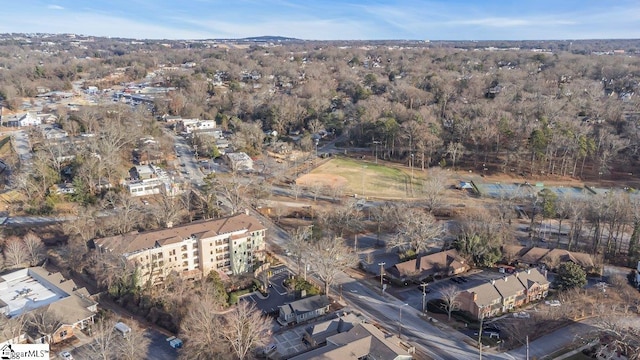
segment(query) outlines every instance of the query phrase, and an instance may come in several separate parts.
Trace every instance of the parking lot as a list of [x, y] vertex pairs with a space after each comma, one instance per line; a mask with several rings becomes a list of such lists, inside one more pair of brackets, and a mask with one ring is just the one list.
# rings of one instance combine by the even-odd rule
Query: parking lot
[[283, 357], [287, 357], [294, 354], [307, 350], [309, 346], [302, 342], [302, 339], [304, 332], [305, 327], [310, 325], [303, 325], [284, 332], [276, 335], [275, 334], [273, 342], [277, 345], [277, 353]]
[[273, 314], [277, 316], [279, 309], [278, 307], [288, 302], [295, 300], [295, 294], [287, 290], [283, 284], [286, 279], [292, 275], [289, 269], [283, 266], [281, 266], [270, 269], [271, 275], [268, 280], [270, 284], [267, 297], [262, 296], [259, 292], [255, 292], [242, 297], [242, 300], [247, 301], [251, 301], [255, 303], [257, 308], [263, 311], [264, 314]]
[[[426, 296], [426, 301], [434, 300], [441, 297], [440, 291], [445, 288], [454, 287], [461, 291], [465, 290], [500, 277], [504, 275], [496, 271], [486, 270], [475, 270], [454, 277], [462, 279], [455, 282], [448, 278], [429, 283], [427, 284], [428, 293]], [[406, 302], [411, 306], [418, 310], [422, 309], [423, 294], [421, 286], [411, 283], [403, 288], [394, 288], [387, 291], [391, 292], [399, 299]]]

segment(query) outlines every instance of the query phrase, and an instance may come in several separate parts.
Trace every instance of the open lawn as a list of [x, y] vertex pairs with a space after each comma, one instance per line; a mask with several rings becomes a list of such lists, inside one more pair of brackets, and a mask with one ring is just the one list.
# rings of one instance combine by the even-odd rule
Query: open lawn
[[10, 141], [10, 135], [6, 135], [2, 137], [0, 137], [0, 158], [5, 158], [9, 156], [12, 152]]
[[[297, 180], [298, 184], [308, 186], [318, 182], [326, 186], [343, 186], [346, 193], [360, 196], [382, 198], [408, 198], [411, 192], [411, 173], [409, 169], [404, 169], [346, 158], [335, 158], [313, 169], [310, 174], [303, 175]], [[422, 181], [423, 175], [420, 171], [414, 170], [413, 186], [417, 189]]]

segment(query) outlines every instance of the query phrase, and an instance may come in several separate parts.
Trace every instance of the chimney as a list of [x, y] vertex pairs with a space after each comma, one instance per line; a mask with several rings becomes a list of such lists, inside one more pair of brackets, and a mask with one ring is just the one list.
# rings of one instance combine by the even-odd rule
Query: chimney
[[531, 269], [528, 269], [527, 272], [527, 274], [531, 274]]
[[495, 285], [495, 279], [492, 279], [491, 282], [492, 285]]
[[246, 209], [246, 207], [244, 213], [245, 211], [245, 215], [249, 215], [249, 209]]
[[508, 277], [506, 276], [504, 276], [503, 279], [506, 283], [508, 281]]

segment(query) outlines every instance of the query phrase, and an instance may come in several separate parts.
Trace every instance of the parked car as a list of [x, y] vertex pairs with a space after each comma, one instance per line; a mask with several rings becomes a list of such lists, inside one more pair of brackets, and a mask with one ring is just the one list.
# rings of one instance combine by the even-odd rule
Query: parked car
[[526, 312], [518, 312], [513, 314], [513, 317], [518, 318], [530, 318], [530, 314]]
[[549, 300], [545, 301], [545, 304], [553, 307], [557, 307], [561, 306], [561, 304], [559, 300]]
[[69, 360], [73, 360], [73, 356], [68, 351], [64, 351], [59, 353], [59, 357], [63, 359]]
[[459, 280], [466, 283], [466, 282], [470, 281], [465, 277], [458, 277]]

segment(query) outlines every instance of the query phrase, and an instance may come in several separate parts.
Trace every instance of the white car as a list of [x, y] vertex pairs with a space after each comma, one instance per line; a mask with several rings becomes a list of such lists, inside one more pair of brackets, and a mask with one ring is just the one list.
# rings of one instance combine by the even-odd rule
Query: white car
[[553, 307], [557, 307], [561, 306], [561, 304], [559, 300], [550, 300], [545, 301], [545, 304]]
[[67, 351], [62, 351], [64, 352], [59, 353], [60, 358], [68, 360], [73, 360], [73, 356]]
[[526, 312], [518, 312], [513, 314], [513, 317], [518, 318], [530, 318], [530, 314]]

